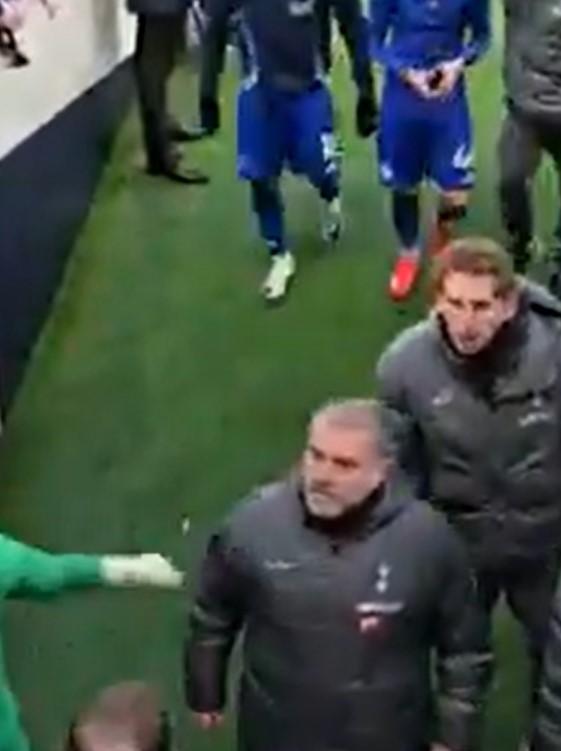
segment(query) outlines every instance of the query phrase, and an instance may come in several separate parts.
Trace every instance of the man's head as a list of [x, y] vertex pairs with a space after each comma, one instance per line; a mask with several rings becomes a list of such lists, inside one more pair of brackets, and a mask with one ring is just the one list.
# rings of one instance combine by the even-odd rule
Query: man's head
[[435, 312], [439, 315], [454, 346], [459, 353], [467, 356], [477, 354], [488, 346], [505, 323], [514, 317], [518, 309], [519, 289], [510, 256], [501, 246], [489, 239], [477, 237], [455, 240], [436, 262], [433, 275], [433, 304]]
[[383, 482], [387, 474], [390, 459], [388, 448], [384, 440], [379, 405], [373, 400], [357, 399], [329, 402], [314, 413], [309, 425], [307, 443], [302, 462], [302, 475], [306, 504], [314, 515], [325, 518], [334, 518], [359, 505]]

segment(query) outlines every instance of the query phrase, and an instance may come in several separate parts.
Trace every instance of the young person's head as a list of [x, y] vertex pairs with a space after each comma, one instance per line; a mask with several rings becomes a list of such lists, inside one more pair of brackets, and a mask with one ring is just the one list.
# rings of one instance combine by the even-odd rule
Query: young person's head
[[172, 731], [169, 717], [163, 708], [157, 691], [149, 685], [141, 682], [127, 682], [111, 686], [103, 691], [76, 717], [69, 730], [66, 751], [172, 751]]
[[488, 346], [505, 323], [514, 317], [518, 309], [519, 287], [510, 256], [501, 246], [492, 240], [480, 237], [466, 237], [453, 242], [435, 263], [432, 279], [432, 302], [434, 310], [440, 318], [453, 345], [460, 354], [467, 356], [479, 353]]

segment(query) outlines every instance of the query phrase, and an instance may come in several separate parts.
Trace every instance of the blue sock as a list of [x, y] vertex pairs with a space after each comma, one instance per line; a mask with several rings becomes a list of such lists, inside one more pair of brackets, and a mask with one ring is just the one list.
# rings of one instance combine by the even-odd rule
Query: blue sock
[[408, 192], [394, 191], [392, 197], [392, 210], [394, 226], [399, 239], [402, 251], [406, 250], [418, 249], [419, 241], [419, 196], [417, 192]]
[[279, 255], [286, 251], [284, 227], [283, 204], [279, 186], [277, 181], [262, 180], [264, 181], [252, 181], [251, 188], [252, 206], [258, 220], [259, 230], [261, 236], [270, 250], [271, 255]]

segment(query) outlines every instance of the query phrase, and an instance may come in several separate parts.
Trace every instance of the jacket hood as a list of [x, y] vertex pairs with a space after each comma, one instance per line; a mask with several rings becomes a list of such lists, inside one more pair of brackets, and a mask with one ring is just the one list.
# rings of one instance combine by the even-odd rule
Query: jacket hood
[[545, 317], [561, 318], [561, 301], [557, 299], [554, 295], [541, 285], [535, 282], [525, 278], [520, 278], [520, 303], [522, 307]]

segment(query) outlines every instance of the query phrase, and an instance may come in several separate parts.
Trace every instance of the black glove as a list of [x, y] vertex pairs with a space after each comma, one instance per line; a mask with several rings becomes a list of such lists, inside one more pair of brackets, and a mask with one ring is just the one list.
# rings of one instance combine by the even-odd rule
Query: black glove
[[367, 138], [377, 131], [378, 126], [379, 114], [377, 102], [373, 94], [369, 92], [359, 94], [356, 107], [356, 129], [359, 136], [363, 138]]
[[201, 126], [207, 134], [211, 135], [217, 132], [220, 128], [220, 109], [217, 100], [213, 98], [202, 96], [200, 102], [200, 120]]

